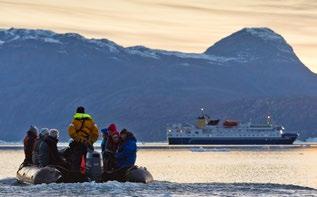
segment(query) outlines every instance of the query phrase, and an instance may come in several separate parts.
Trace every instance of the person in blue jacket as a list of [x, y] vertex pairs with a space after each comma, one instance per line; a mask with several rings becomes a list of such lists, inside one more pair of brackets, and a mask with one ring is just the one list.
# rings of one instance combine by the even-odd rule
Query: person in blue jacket
[[130, 132], [125, 129], [123, 129], [120, 133], [121, 142], [118, 149], [117, 153], [115, 154], [116, 164], [116, 169], [129, 169], [129, 168], [134, 166], [135, 165], [137, 154], [136, 156], [137, 151], [137, 147], [136, 143], [137, 141], [134, 135]]

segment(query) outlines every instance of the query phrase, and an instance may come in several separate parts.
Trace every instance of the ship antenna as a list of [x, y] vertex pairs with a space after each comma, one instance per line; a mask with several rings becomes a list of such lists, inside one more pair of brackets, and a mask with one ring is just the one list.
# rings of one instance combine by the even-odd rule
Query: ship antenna
[[267, 118], [267, 123], [268, 125], [272, 125], [272, 119], [270, 115], [268, 115]]

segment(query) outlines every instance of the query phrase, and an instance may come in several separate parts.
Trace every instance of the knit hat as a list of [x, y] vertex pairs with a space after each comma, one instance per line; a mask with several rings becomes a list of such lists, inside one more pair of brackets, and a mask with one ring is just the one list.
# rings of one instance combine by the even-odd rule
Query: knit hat
[[38, 135], [43, 136], [49, 135], [49, 129], [47, 128], [41, 128], [40, 130], [40, 134]]
[[110, 126], [108, 128], [108, 132], [110, 136], [113, 136], [118, 135], [119, 137], [119, 132], [117, 130], [117, 126], [114, 124], [110, 124]]
[[50, 129], [49, 132], [49, 136], [54, 137], [52, 138], [58, 139], [59, 137], [59, 131], [56, 129]]
[[31, 125], [28, 131], [27, 132], [28, 135], [37, 136], [38, 134], [38, 128], [35, 126]]
[[76, 113], [85, 113], [85, 108], [83, 106], [79, 106], [76, 110]]

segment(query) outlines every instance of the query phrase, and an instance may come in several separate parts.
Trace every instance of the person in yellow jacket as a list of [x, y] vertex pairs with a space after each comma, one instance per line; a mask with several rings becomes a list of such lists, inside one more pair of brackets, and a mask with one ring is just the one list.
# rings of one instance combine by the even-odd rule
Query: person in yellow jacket
[[72, 138], [72, 142], [70, 143], [70, 147], [72, 151], [71, 160], [71, 172], [73, 177], [79, 181], [84, 181], [84, 177], [81, 172], [81, 161], [85, 156], [87, 152], [89, 147], [93, 147], [93, 143], [97, 141], [99, 134], [98, 128], [91, 115], [87, 114], [83, 106], [78, 107], [71, 123], [68, 128], [68, 132], [70, 137]]

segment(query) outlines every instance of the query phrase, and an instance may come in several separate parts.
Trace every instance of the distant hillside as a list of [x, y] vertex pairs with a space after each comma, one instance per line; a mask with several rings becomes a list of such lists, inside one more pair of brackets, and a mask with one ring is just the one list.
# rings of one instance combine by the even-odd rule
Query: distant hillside
[[270, 115], [275, 123], [284, 125], [287, 131], [295, 132], [300, 134], [299, 139], [303, 140], [311, 136], [317, 136], [317, 123], [316, 119], [317, 115], [317, 97], [286, 97], [282, 98], [271, 98], [249, 99], [244, 99], [218, 105], [208, 110], [210, 114], [222, 119], [227, 118], [239, 120], [243, 122], [247, 122], [251, 120], [253, 122], [264, 122], [266, 117]]
[[221, 40], [201, 54], [175, 52], [151, 49], [141, 46], [124, 48], [109, 40], [87, 39], [75, 33], [59, 34], [44, 30], [6, 29], [0, 30], [0, 101], [1, 116], [0, 123], [1, 139], [6, 140], [20, 140], [29, 125], [34, 124], [44, 127], [55, 127], [61, 129], [63, 139], [67, 139], [66, 128], [77, 105], [84, 105], [94, 117], [99, 125], [103, 127], [112, 122], [118, 123], [120, 127], [127, 127], [134, 131], [140, 140], [151, 141], [160, 141], [165, 139], [165, 124], [193, 120], [202, 106], [222, 117], [232, 117], [243, 120], [256, 119], [270, 113], [288, 128], [317, 130], [316, 124], [313, 120], [316, 115], [315, 99], [317, 95], [317, 77], [298, 59], [293, 50], [281, 36], [266, 28], [245, 28]]

